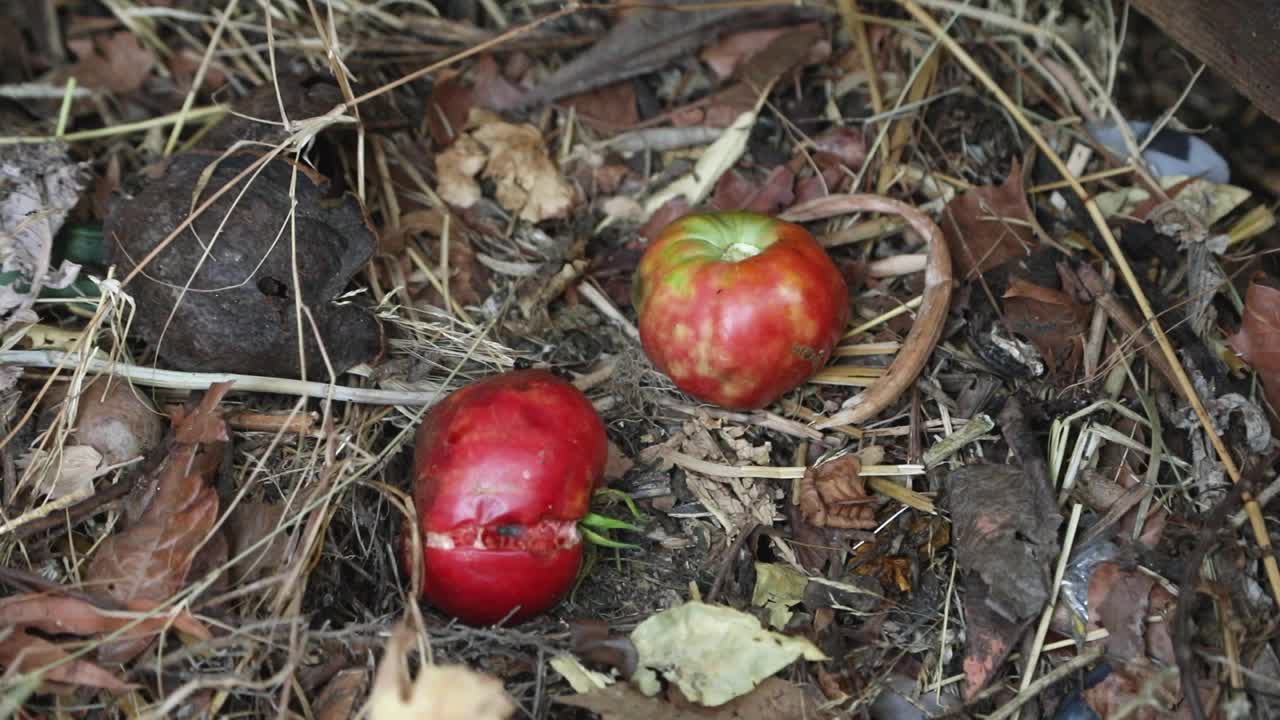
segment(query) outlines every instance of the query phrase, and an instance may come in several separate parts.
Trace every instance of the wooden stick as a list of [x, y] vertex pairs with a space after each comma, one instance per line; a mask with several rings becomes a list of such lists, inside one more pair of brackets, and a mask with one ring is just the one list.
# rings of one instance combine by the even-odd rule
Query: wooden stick
[[923, 369], [942, 332], [954, 283], [950, 254], [941, 230], [931, 219], [918, 209], [896, 200], [872, 194], [845, 194], [827, 196], [795, 206], [783, 215], [783, 219], [794, 222], [805, 222], [855, 212], [874, 212], [898, 215], [927, 242], [928, 252], [924, 290], [919, 311], [901, 349], [884, 375], [868, 388], [858, 405], [835, 414], [817, 425], [820, 430], [840, 425], [861, 423], [875, 416], [888, 407], [902, 395]]

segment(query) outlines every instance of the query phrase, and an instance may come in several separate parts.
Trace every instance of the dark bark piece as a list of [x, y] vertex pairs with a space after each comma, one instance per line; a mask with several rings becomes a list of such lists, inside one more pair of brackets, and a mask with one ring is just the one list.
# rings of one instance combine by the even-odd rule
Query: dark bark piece
[[987, 589], [986, 604], [1009, 623], [1018, 623], [1036, 616], [1043, 608], [1049, 597], [1050, 569], [1058, 551], [1057, 530], [1061, 517], [1052, 501], [1044, 503], [1031, 474], [1018, 467], [990, 465], [976, 465], [959, 468], [947, 477], [947, 503], [953, 522], [957, 560], [963, 570], [976, 574]]
[[1225, 78], [1242, 94], [1273, 119], [1280, 121], [1280, 3], [1251, 0], [1219, 0], [1215, 2], [1200, 0], [1135, 0], [1134, 5], [1166, 33]]
[[1019, 636], [1024, 632], [1031, 622], [1030, 617], [1019, 624], [1013, 624], [992, 609], [989, 603], [985, 602], [985, 591], [980, 588], [965, 604], [963, 610], [966, 627], [966, 644], [963, 662], [963, 671], [966, 678], [964, 693], [966, 702], [973, 701], [980, 691], [990, 684], [1012, 651]]
[[[242, 186], [226, 193], [148, 264], [130, 287], [138, 306], [134, 323], [136, 334], [155, 347], [160, 358], [177, 369], [291, 377], [300, 376], [292, 243], [287, 221], [290, 205], [289, 191], [294, 165], [277, 159], [265, 165], [236, 204]], [[332, 302], [370, 258], [376, 241], [353, 197], [329, 198], [324, 180], [300, 166], [296, 186], [296, 262], [301, 301], [311, 311], [335, 373], [375, 359], [382, 353], [382, 330], [372, 314], [354, 305]], [[218, 161], [216, 154], [190, 151], [141, 173], [139, 191], [116, 203], [103, 229], [112, 259], [125, 275], [191, 212], [195, 188], [206, 198], [256, 160], [251, 154], [238, 154]], [[307, 377], [328, 378], [315, 333], [304, 315], [303, 324]], [[226, 222], [203, 263], [204, 248], [213, 240], [225, 217]], [[207, 181], [201, 176], [217, 161]]]

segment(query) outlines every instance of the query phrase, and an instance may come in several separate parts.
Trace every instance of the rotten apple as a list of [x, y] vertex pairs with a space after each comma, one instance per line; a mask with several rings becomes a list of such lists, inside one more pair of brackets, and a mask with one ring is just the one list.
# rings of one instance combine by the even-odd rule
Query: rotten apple
[[414, 462], [414, 501], [422, 537], [422, 596], [432, 605], [465, 622], [481, 626], [503, 620], [522, 622], [554, 606], [573, 584], [584, 554], [577, 523], [587, 516], [592, 495], [602, 481], [607, 455], [607, 440], [603, 424], [588, 399], [571, 384], [544, 370], [519, 370], [479, 380], [455, 392], [431, 410], [417, 431]]
[[820, 244], [803, 227], [765, 215], [736, 211], [686, 214], [666, 227], [644, 252], [633, 280], [633, 297], [643, 349], [655, 366], [690, 396], [731, 409], [757, 409], [765, 406], [812, 377], [829, 360], [849, 317], [848, 291], [844, 279]]

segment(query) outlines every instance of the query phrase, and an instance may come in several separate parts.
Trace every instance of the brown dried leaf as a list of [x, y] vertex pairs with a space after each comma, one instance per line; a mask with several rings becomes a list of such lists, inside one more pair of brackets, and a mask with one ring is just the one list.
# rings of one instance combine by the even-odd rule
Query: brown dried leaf
[[140, 89], [156, 63], [154, 54], [139, 44], [137, 37], [133, 32], [123, 30], [115, 33], [99, 33], [92, 38], [70, 39], [67, 44], [78, 59], [76, 64], [58, 73], [56, 84], [61, 84], [68, 77], [75, 77], [81, 86], [123, 94], [130, 93]]
[[871, 504], [875, 501], [867, 492], [864, 479], [860, 476], [861, 462], [857, 456], [850, 453], [820, 465], [807, 467], [800, 484], [799, 497], [799, 506], [806, 519], [815, 526], [845, 529], [873, 529], [878, 525]]
[[338, 672], [329, 682], [314, 703], [313, 708], [316, 720], [345, 720], [356, 716], [357, 704], [364, 694], [369, 681], [368, 672], [363, 668], [348, 668]]
[[647, 242], [656, 238], [666, 226], [670, 224], [690, 211], [690, 206], [685, 197], [681, 195], [668, 200], [656, 210], [652, 214], [647, 222], [637, 230], [637, 235]]
[[[199, 68], [203, 61], [203, 55], [192, 48], [183, 48], [169, 58], [167, 62], [167, 66], [175, 82], [175, 88], [179, 94], [185, 94], [189, 92]], [[226, 84], [226, 74], [218, 67], [219, 63], [215, 61], [209, 65], [203, 80], [202, 91], [209, 92], [217, 90]]]
[[462, 131], [474, 102], [472, 89], [467, 85], [461, 75], [455, 74], [436, 82], [428, 99], [425, 114], [425, 119], [432, 141], [439, 147], [446, 147], [456, 139]]
[[634, 83], [629, 80], [610, 85], [585, 93], [573, 95], [560, 100], [562, 104], [575, 108], [578, 116], [585, 123], [605, 132], [615, 132], [631, 128], [639, 122], [639, 116]]
[[[1085, 690], [1083, 695], [1089, 707], [1103, 719], [1123, 715], [1133, 720], [1188, 720], [1192, 717], [1186, 703], [1182, 703], [1182, 694], [1178, 674], [1175, 667], [1162, 671], [1148, 664], [1131, 664], [1115, 669], [1099, 683]], [[1122, 708], [1132, 712], [1121, 713]]]
[[[745, 62], [753, 56], [769, 47], [774, 40], [797, 28], [789, 27], [781, 27], [759, 30], [747, 31], [733, 34], [726, 37], [719, 42], [704, 49], [699, 55], [700, 59], [708, 65], [720, 81], [729, 77]], [[798, 26], [817, 31], [818, 26], [810, 24], [811, 25]]]
[[861, 130], [842, 126], [837, 126], [824, 131], [814, 139], [814, 145], [818, 151], [815, 159], [821, 162], [824, 156], [828, 156], [836, 160], [847, 169], [855, 172], [859, 170], [865, 162], [867, 152], [865, 135]]
[[135, 607], [130, 614], [112, 613], [78, 598], [44, 593], [32, 593], [0, 599], [0, 626], [19, 626], [35, 628], [50, 634], [72, 634], [84, 636], [118, 631], [128, 625], [133, 624], [126, 634], [131, 635], [150, 635], [165, 630], [171, 625], [179, 630], [204, 639], [210, 637], [208, 629], [185, 611], [172, 620], [165, 613], [139, 620], [134, 613], [147, 611], [149, 607]]
[[1029, 223], [1033, 219], [1023, 188], [1019, 163], [1015, 160], [1004, 183], [999, 186], [987, 186], [975, 188], [952, 199], [944, 209], [942, 228], [959, 276], [967, 280], [1013, 259], [1027, 255], [1039, 246]]
[[1077, 303], [1068, 295], [1061, 291], [1036, 285], [1019, 278], [1013, 278], [1004, 296], [1004, 310], [1009, 330], [1027, 337], [1045, 359], [1051, 373], [1060, 373], [1068, 378], [1072, 376], [1082, 360], [1090, 313], [1089, 307]]
[[[283, 518], [286, 506], [281, 503], [242, 502], [234, 508], [226, 522], [226, 533], [229, 557], [235, 558], [250, 550], [246, 557], [229, 568], [232, 582], [238, 585], [266, 577], [272, 574], [284, 565], [290, 537], [285, 531], [273, 534]], [[272, 538], [250, 551], [254, 546], [269, 536]]]
[[660, 699], [648, 697], [626, 684], [613, 684], [608, 687], [584, 694], [561, 696], [552, 699], [557, 703], [586, 709], [598, 715], [604, 720], [649, 720], [653, 718], [664, 718], [668, 720], [701, 720], [716, 716], [687, 710], [678, 709]]
[[795, 198], [794, 190], [795, 174], [789, 165], [781, 165], [773, 169], [763, 180], [749, 179], [737, 170], [732, 170], [724, 174], [717, 183], [711, 201], [713, 207], [720, 210], [746, 210], [766, 214], [775, 214], [782, 209], [791, 205]]
[[1106, 640], [1108, 656], [1121, 661], [1127, 661], [1145, 657], [1145, 629], [1148, 603], [1154, 580], [1148, 576], [1133, 570], [1124, 569], [1115, 563], [1101, 563], [1094, 570], [1089, 580], [1088, 599], [1090, 622], [1107, 630], [1109, 634]]
[[1263, 384], [1267, 398], [1273, 407], [1280, 408], [1280, 290], [1260, 283], [1254, 278], [1250, 283], [1246, 293], [1244, 313], [1240, 330], [1227, 341], [1233, 350], [1252, 366]]
[[517, 105], [525, 92], [507, 79], [492, 56], [484, 55], [465, 73], [453, 74], [437, 82], [427, 103], [426, 120], [432, 140], [440, 147], [448, 146], [462, 133], [473, 108], [478, 107], [499, 111]]
[[75, 687], [86, 687], [104, 689], [113, 692], [125, 692], [138, 686], [125, 682], [95, 663], [79, 659], [67, 661], [67, 653], [49, 640], [31, 635], [19, 629], [15, 629], [5, 637], [0, 637], [0, 664], [10, 672], [25, 673], [47, 668], [43, 677], [44, 681]]
[[625, 677], [630, 677], [635, 671], [638, 665], [638, 658], [636, 648], [629, 637], [613, 633], [608, 623], [602, 620], [592, 620], [581, 619], [569, 621], [572, 653], [589, 663], [610, 668], [615, 668]]
[[610, 440], [607, 447], [608, 453], [603, 477], [608, 481], [621, 479], [636, 463], [614, 442]]
[[[182, 587], [198, 551], [205, 542], [216, 521], [219, 503], [217, 494], [199, 471], [217, 470], [223, 456], [222, 444], [227, 439], [227, 429], [217, 407], [231, 383], [219, 383], [211, 386], [194, 411], [180, 418], [174, 432], [175, 443], [169, 455], [154, 472], [155, 487], [143, 489], [149, 499], [137, 521], [121, 532], [104, 540], [90, 562], [85, 575], [86, 582], [105, 591], [110, 597], [125, 605], [137, 600], [162, 601]], [[124, 662], [145, 648], [144, 642], [123, 642], [104, 646], [99, 657]]]

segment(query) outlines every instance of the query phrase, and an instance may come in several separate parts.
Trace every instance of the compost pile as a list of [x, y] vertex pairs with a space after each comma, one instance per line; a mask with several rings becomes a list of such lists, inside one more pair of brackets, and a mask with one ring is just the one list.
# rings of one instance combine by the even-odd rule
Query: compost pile
[[322, 3], [161, 0], [20, 0], [0, 13], [0, 708], [16, 717], [583, 718], [1266, 718], [1280, 715], [1280, 571], [1274, 546], [1280, 494], [1280, 231], [1276, 230], [1278, 124], [1124, 2], [894, 0], [799, 4], [685, 2], [659, 6], [472, 2]]

